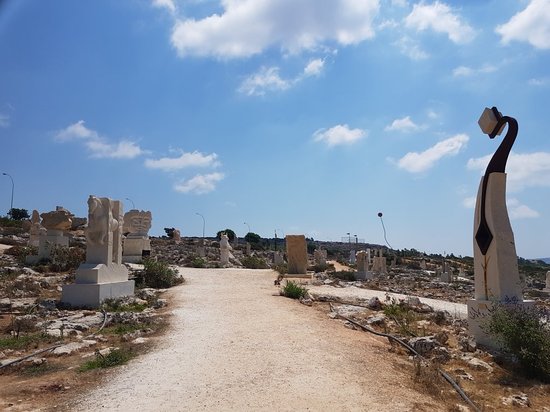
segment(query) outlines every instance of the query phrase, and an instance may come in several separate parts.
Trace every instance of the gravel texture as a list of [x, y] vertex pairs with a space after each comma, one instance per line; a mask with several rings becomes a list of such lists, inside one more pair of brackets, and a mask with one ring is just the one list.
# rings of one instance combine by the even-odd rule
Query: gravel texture
[[171, 328], [155, 350], [108, 374], [100, 387], [84, 395], [71, 409], [82, 411], [227, 411], [433, 411], [442, 410], [432, 398], [411, 388], [413, 381], [410, 370], [405, 370], [394, 362], [397, 355], [388, 352], [388, 343], [368, 334], [344, 328], [341, 322], [329, 319], [324, 313], [278, 295], [278, 289], [272, 285], [276, 274], [269, 270], [179, 268], [187, 283], [167, 292], [174, 308]]

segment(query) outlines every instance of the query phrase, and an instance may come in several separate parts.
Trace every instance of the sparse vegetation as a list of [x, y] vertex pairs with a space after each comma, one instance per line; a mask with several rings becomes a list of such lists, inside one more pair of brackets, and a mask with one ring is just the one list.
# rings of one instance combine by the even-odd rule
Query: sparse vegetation
[[295, 282], [293, 281], [287, 280], [286, 283], [281, 292], [283, 296], [293, 299], [299, 299], [305, 297], [307, 293], [307, 289], [301, 286]]
[[101, 306], [102, 309], [107, 312], [141, 312], [148, 307], [147, 305], [133, 302], [126, 303], [124, 298], [113, 298], [104, 300]]
[[355, 271], [335, 271], [329, 274], [331, 276], [344, 281], [356, 281], [356, 276]]
[[136, 274], [135, 280], [137, 287], [141, 288], [146, 287], [161, 289], [159, 288], [169, 288], [175, 286], [184, 282], [184, 278], [180, 277], [175, 269], [170, 268], [166, 262], [156, 261], [152, 259], [144, 259], [143, 261], [144, 269]]
[[514, 306], [507, 306], [496, 303], [485, 326], [485, 331], [494, 337], [504, 350], [515, 356], [521, 367], [520, 372], [530, 378], [537, 378], [550, 383], [550, 313], [546, 310]]
[[242, 265], [246, 268], [251, 269], [264, 269], [268, 268], [268, 266], [265, 260], [259, 257], [253, 256], [245, 256], [241, 261]]
[[95, 359], [89, 361], [83, 364], [79, 369], [80, 372], [84, 372], [100, 368], [108, 368], [126, 364], [130, 359], [134, 357], [134, 353], [130, 350], [121, 348], [113, 350], [106, 355], [102, 355], [99, 351], [96, 350]]
[[8, 349], [19, 350], [31, 348], [31, 347], [36, 348], [41, 342], [50, 343], [56, 339], [46, 334], [40, 333], [36, 333], [34, 334], [25, 335], [17, 336], [12, 336], [0, 338], [0, 350]]
[[204, 268], [207, 266], [207, 262], [204, 258], [197, 256], [192, 259], [190, 263], [190, 266], [194, 268]]
[[53, 272], [63, 272], [73, 270], [78, 268], [80, 264], [84, 262], [86, 258], [86, 252], [84, 248], [76, 247], [65, 247], [56, 245], [51, 248], [49, 270]]

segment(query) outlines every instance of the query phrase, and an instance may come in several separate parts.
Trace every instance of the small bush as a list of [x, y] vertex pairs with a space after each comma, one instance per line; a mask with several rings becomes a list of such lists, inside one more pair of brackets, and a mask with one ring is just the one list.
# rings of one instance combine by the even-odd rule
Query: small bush
[[521, 372], [530, 378], [536, 378], [546, 381], [550, 381], [550, 313], [542, 309], [513, 306], [506, 306], [498, 303], [493, 306], [491, 315], [483, 328], [489, 335], [493, 336], [503, 349], [516, 357], [521, 367]]
[[33, 334], [16, 337], [9, 336], [11, 337], [0, 338], [0, 350], [8, 349], [19, 350], [27, 349], [32, 347], [34, 348], [38, 347], [41, 342], [49, 343], [54, 342], [56, 338], [42, 333], [36, 333], [38, 334]]
[[25, 264], [25, 260], [27, 256], [34, 255], [38, 255], [38, 248], [34, 246], [12, 246], [11, 248], [4, 251], [4, 254], [10, 255], [16, 257], [17, 261], [22, 264]]
[[330, 274], [332, 276], [341, 280], [348, 281], [356, 281], [356, 272], [352, 271], [336, 271]]
[[207, 262], [204, 258], [200, 257], [195, 257], [191, 260], [190, 265], [191, 267], [196, 268], [204, 268], [207, 266]]
[[241, 261], [241, 262], [245, 268], [252, 269], [264, 269], [268, 268], [268, 266], [265, 260], [261, 258], [254, 256], [245, 256]]
[[101, 308], [107, 312], [141, 312], [148, 307], [144, 304], [135, 303], [135, 302], [126, 303], [124, 298], [110, 298], [104, 300], [101, 306]]
[[96, 350], [96, 358], [85, 363], [78, 370], [82, 372], [89, 371], [94, 369], [103, 368], [108, 368], [126, 364], [134, 355], [130, 350], [122, 349], [115, 349], [106, 355], [102, 355]]
[[56, 245], [51, 248], [49, 269], [54, 272], [61, 272], [73, 270], [78, 268], [80, 264], [86, 260], [86, 253], [85, 249], [78, 247], [65, 247]]
[[307, 292], [307, 289], [299, 285], [293, 281], [289, 281], [287, 280], [286, 284], [283, 288], [282, 291], [282, 295], [289, 298], [296, 299], [304, 298]]
[[273, 270], [277, 272], [281, 275], [284, 275], [288, 273], [288, 265], [285, 263], [278, 265], [272, 267]]
[[136, 274], [135, 280], [138, 287], [147, 287], [160, 289], [165, 288], [169, 288], [177, 285], [183, 283], [184, 279], [178, 276], [177, 271], [169, 267], [169, 265], [165, 262], [156, 261], [152, 259], [144, 259], [143, 261], [144, 269]]

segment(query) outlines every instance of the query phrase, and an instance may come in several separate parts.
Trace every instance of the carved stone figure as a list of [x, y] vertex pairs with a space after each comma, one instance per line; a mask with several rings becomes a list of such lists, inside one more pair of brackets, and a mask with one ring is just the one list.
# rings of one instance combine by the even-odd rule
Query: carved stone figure
[[508, 125], [507, 133], [491, 159], [481, 180], [477, 196], [474, 220], [474, 256], [475, 300], [468, 301], [468, 316], [470, 332], [475, 336], [478, 342], [492, 346], [493, 344], [480, 327], [484, 317], [489, 316], [490, 310], [494, 302], [506, 304], [522, 304], [531, 305], [532, 302], [523, 302], [521, 282], [519, 273], [513, 232], [510, 223], [506, 206], [506, 176], [505, 169], [508, 157], [516, 138], [518, 131], [518, 123], [514, 118], [502, 115], [494, 106], [492, 109], [485, 109], [478, 123], [483, 131], [492, 139], [501, 133], [506, 125]]
[[226, 265], [229, 264], [229, 258], [233, 256], [231, 254], [230, 252], [232, 249], [231, 245], [230, 245], [228, 236], [224, 233], [221, 234], [220, 247], [220, 261], [222, 265]]

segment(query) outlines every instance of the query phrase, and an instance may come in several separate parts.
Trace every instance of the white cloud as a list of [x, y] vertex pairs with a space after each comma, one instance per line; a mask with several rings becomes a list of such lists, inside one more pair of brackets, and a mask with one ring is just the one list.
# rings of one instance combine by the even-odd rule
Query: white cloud
[[464, 207], [470, 209], [474, 209], [475, 207], [476, 202], [477, 198], [474, 196], [472, 197], [470, 197], [464, 198], [462, 202]]
[[188, 193], [203, 194], [211, 192], [216, 189], [216, 184], [224, 178], [224, 173], [215, 172], [213, 173], [202, 175], [199, 174], [187, 180], [182, 181], [174, 185], [174, 189], [178, 192], [184, 193]]
[[394, 43], [400, 50], [402, 54], [406, 56], [415, 61], [427, 59], [431, 56], [421, 48], [415, 41], [408, 37], [404, 36], [396, 42]]
[[[550, 187], [550, 153], [546, 152], [538, 152], [526, 154], [518, 154], [511, 152], [509, 156], [506, 168], [507, 178], [507, 186], [509, 191], [519, 191], [528, 187]], [[467, 161], [467, 168], [470, 170], [480, 170], [482, 174], [485, 170], [493, 154], [491, 154], [478, 158], [472, 158]]]
[[242, 82], [238, 90], [240, 92], [250, 96], [256, 95], [257, 96], [263, 95], [268, 91], [274, 91], [287, 90], [291, 85], [293, 81], [282, 79], [279, 74], [279, 67], [262, 67], [259, 72], [251, 75]]
[[206, 155], [196, 151], [192, 152], [182, 152], [180, 156], [174, 158], [166, 157], [158, 159], [145, 159], [145, 167], [152, 169], [159, 169], [168, 172], [179, 170], [192, 167], [216, 167], [220, 165], [220, 163], [217, 159], [218, 155], [214, 153]]
[[430, 119], [434, 120], [432, 119], [436, 119], [440, 116], [434, 111], [435, 110], [429, 109], [427, 113], [427, 115]]
[[550, 49], [550, 0], [532, 0], [524, 10], [516, 14], [506, 23], [496, 27], [495, 31], [500, 34], [502, 43], [507, 44], [512, 40], [529, 42], [534, 47], [540, 49]]
[[171, 43], [181, 57], [190, 56], [210, 56], [220, 58], [231, 58], [248, 57], [260, 53], [269, 48], [275, 47], [287, 52], [296, 53], [306, 50], [314, 50], [334, 42], [343, 46], [359, 43], [374, 36], [373, 21], [379, 10], [379, 0], [332, 0], [320, 6], [318, 0], [222, 0], [221, 5], [224, 9], [221, 14], [213, 14], [200, 20], [190, 19], [178, 20], [174, 25], [171, 37]]
[[459, 66], [453, 70], [453, 77], [467, 77], [479, 74], [495, 72], [498, 68], [493, 65], [486, 64], [478, 68], [473, 68], [466, 66]]
[[0, 127], [5, 128], [9, 127], [10, 125], [10, 118], [8, 115], [1, 113], [0, 114]]
[[316, 131], [313, 135], [315, 141], [320, 142], [324, 142], [330, 147], [338, 145], [352, 144], [363, 138], [367, 135], [367, 132], [361, 129], [350, 129], [348, 125], [344, 124], [345, 125], [337, 125], [329, 129], [320, 129]]
[[176, 11], [176, 5], [174, 1], [175, 0], [153, 0], [152, 3], [154, 7], [167, 9], [170, 13], [174, 14]]
[[385, 127], [384, 131], [390, 131], [411, 132], [416, 131], [421, 128], [411, 120], [410, 116], [406, 116], [405, 118], [399, 119], [394, 120], [391, 125]]
[[466, 23], [461, 20], [460, 16], [453, 12], [453, 10], [447, 5], [438, 1], [432, 4], [427, 4], [423, 2], [414, 5], [411, 13], [406, 17], [405, 22], [406, 26], [421, 31], [431, 29], [436, 32], [447, 34], [450, 40], [458, 44], [466, 43], [470, 41], [474, 38], [475, 34], [474, 30]]
[[284, 91], [294, 86], [306, 78], [320, 75], [324, 68], [325, 63], [324, 59], [319, 58], [309, 61], [303, 70], [303, 72], [294, 78], [285, 79], [280, 76], [278, 67], [263, 67], [256, 73], [250, 75], [240, 84], [238, 91], [249, 96], [262, 96], [269, 92]]
[[83, 120], [81, 120], [57, 132], [55, 136], [56, 140], [61, 142], [75, 140], [81, 140], [90, 153], [93, 158], [106, 158], [129, 159], [134, 158], [145, 153], [136, 143], [129, 140], [122, 140], [117, 143], [111, 143], [106, 139], [100, 136], [97, 132], [86, 127]]
[[324, 60], [319, 58], [317, 59], [311, 60], [306, 66], [304, 69], [304, 76], [308, 77], [311, 76], [316, 76], [320, 75], [323, 70], [324, 66]]
[[542, 78], [535, 78], [529, 79], [528, 84], [532, 86], [541, 87], [546, 86], [550, 84], [550, 78], [546, 77]]
[[463, 134], [460, 134], [439, 142], [423, 152], [410, 152], [397, 161], [398, 168], [401, 168], [411, 173], [416, 173], [423, 172], [433, 167], [441, 158], [456, 155], [465, 147], [469, 139], [467, 135]]
[[407, 7], [408, 5], [408, 1], [406, 0], [391, 0], [391, 5], [395, 7], [395, 6], [400, 7]]
[[541, 215], [536, 211], [525, 205], [520, 203], [518, 199], [514, 198], [509, 198], [511, 199], [507, 199], [507, 206], [509, 214], [510, 219], [516, 219], [537, 218]]

